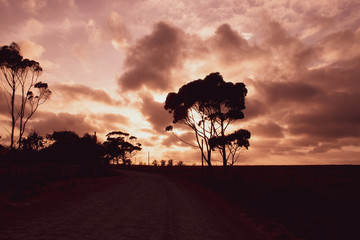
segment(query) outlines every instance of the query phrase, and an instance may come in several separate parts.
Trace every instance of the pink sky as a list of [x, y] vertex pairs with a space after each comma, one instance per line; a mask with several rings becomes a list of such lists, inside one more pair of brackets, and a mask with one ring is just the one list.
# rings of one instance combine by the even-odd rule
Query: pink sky
[[[48, 83], [53, 95], [37, 112], [28, 125], [28, 130], [33, 129], [44, 135], [55, 130], [72, 130], [81, 135], [86, 132], [96, 132], [102, 141], [108, 132], [115, 130], [125, 131], [138, 137], [143, 146], [143, 151], [137, 155], [137, 162], [146, 160], [149, 150], [152, 159], [167, 159], [182, 160], [188, 163], [200, 162], [199, 150], [185, 146], [163, 130], [172, 122], [171, 116], [163, 108], [166, 95], [192, 80], [203, 78], [211, 72], [220, 72], [226, 81], [245, 83], [249, 91], [246, 100], [245, 118], [237, 122], [235, 128], [247, 128], [252, 134], [249, 150], [242, 153], [239, 163], [248, 165], [255, 164], [360, 164], [360, 47], [360, 2], [339, 0], [305, 1], [218, 0], [206, 1], [135, 0], [131, 1], [99, 0], [0, 0], [0, 45], [8, 45], [13, 41], [19, 43], [25, 57], [38, 61], [44, 70], [40, 80]], [[5, 100], [0, 101], [0, 123], [4, 126], [10, 125]], [[9, 137], [1, 127], [1, 144], [6, 144]], [[186, 128], [179, 126], [184, 138], [191, 140], [192, 135], [185, 132]]]

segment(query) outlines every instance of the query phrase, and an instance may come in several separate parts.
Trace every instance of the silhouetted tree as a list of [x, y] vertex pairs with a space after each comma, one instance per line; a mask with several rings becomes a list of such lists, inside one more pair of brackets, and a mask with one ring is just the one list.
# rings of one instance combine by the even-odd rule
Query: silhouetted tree
[[177, 166], [184, 166], [185, 165], [183, 161], [179, 161], [176, 165]]
[[1, 160], [5, 159], [6, 154], [7, 156], [8, 149], [4, 146], [0, 144], [0, 158]]
[[165, 166], [166, 165], [166, 161], [165, 160], [161, 160], [160, 162], [160, 166]]
[[32, 130], [28, 135], [27, 137], [22, 140], [22, 146], [21, 148], [25, 150], [33, 150], [38, 151], [43, 148], [45, 143], [45, 139], [36, 132], [37, 131]]
[[71, 131], [55, 131], [51, 134], [47, 134], [46, 138], [48, 139], [50, 145], [49, 146], [46, 150], [46, 151], [55, 161], [66, 162], [73, 162], [77, 163], [79, 159], [80, 151], [79, 147], [80, 143], [80, 138], [75, 132]]
[[[0, 68], [1, 72], [0, 76], [2, 85], [5, 92], [5, 96], [9, 111], [11, 116], [10, 149], [14, 149], [16, 122], [19, 121], [18, 129], [19, 129], [18, 143], [20, 149], [23, 135], [28, 121], [33, 115], [40, 105], [46, 101], [51, 94], [47, 83], [39, 82], [38, 78], [42, 71], [39, 63], [33, 60], [25, 59], [23, 57], [20, 53], [20, 47], [15, 43], [13, 43], [9, 46], [2, 46], [0, 49]], [[36, 90], [37, 93], [32, 92]]]
[[227, 152], [226, 159], [226, 163], [231, 166], [233, 166], [236, 162], [238, 160], [241, 149], [243, 149], [244, 146], [247, 150], [250, 145], [249, 140], [251, 136], [250, 132], [248, 130], [240, 129], [231, 134], [224, 136], [214, 137], [209, 140], [209, 144], [212, 149], [219, 148], [221, 154], [223, 155], [223, 146], [226, 146]]
[[75, 132], [71, 131], [55, 131], [51, 134], [48, 134], [47, 137], [51, 145], [46, 149], [44, 149], [48, 157], [49, 158], [59, 162], [66, 163], [76, 164], [80, 166], [83, 174], [97, 176], [97, 169], [99, 169], [104, 152], [101, 144], [97, 140], [96, 134], [93, 135], [86, 133], [82, 136], [84, 137], [79, 137]]
[[119, 160], [121, 160], [125, 166], [131, 164], [131, 161], [129, 161], [132, 157], [136, 155], [136, 153], [142, 149], [140, 144], [135, 136], [131, 136], [127, 133], [119, 131], [114, 131], [107, 134], [107, 139], [104, 143], [105, 153], [105, 157], [119, 164]]
[[168, 163], [167, 166], [173, 166], [173, 160], [171, 158], [169, 161], [168, 159]]
[[152, 163], [153, 166], [158, 166], [159, 164], [157, 160], [154, 160]]
[[81, 165], [82, 163], [84, 173], [89, 175], [90, 174], [91, 174], [96, 177], [101, 166], [102, 157], [104, 153], [102, 144], [97, 141], [97, 137], [95, 133], [92, 135], [88, 133], [85, 133], [81, 139], [80, 137], [79, 144], [79, 158]]
[[[230, 82], [225, 82], [219, 73], [211, 73], [203, 79], [193, 81], [181, 87], [177, 93], [172, 92], [167, 95], [164, 108], [170, 112], [173, 116], [173, 123], [184, 123], [194, 131], [197, 144], [201, 151], [203, 159], [211, 166], [211, 148], [209, 142], [212, 137], [225, 137], [227, 127], [236, 120], [244, 118], [243, 110], [245, 109], [245, 97], [247, 93], [247, 89], [243, 83], [238, 83], [234, 84]], [[225, 142], [219, 148], [222, 154], [224, 168], [227, 164], [226, 149]], [[171, 129], [170, 126], [166, 128]]]

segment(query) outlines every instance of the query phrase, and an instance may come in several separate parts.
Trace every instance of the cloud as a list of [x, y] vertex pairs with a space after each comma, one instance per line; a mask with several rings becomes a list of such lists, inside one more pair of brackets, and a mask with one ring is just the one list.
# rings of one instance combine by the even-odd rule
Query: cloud
[[155, 90], [167, 90], [171, 86], [172, 70], [182, 67], [181, 58], [182, 60], [181, 53], [184, 43], [182, 30], [163, 22], [160, 22], [156, 24], [152, 33], [137, 41], [136, 45], [129, 48], [126, 54], [125, 67], [125, 71], [118, 80], [118, 84], [123, 91], [134, 90], [138, 90], [144, 87]]
[[120, 102], [110, 97], [104, 90], [100, 89], [94, 89], [86, 85], [78, 84], [71, 84], [73, 85], [65, 84], [58, 84], [54, 86], [53, 85], [54, 92], [55, 91], [59, 94], [67, 101], [80, 101], [86, 99], [97, 102], [104, 103], [108, 105], [116, 105], [120, 104]]
[[356, 137], [360, 136], [360, 109], [354, 104], [360, 102], [360, 94], [332, 93], [325, 96], [314, 104], [310, 111], [295, 113], [291, 114], [287, 122], [289, 132], [294, 135], [303, 135], [309, 138], [319, 139], [319, 141], [330, 142], [336, 141], [342, 138], [352, 137]]
[[89, 40], [95, 42], [100, 42], [102, 33], [100, 28], [94, 19], [89, 19], [86, 26], [86, 29], [89, 35]]
[[27, 21], [26, 22], [22, 29], [22, 32], [27, 38], [42, 35], [44, 31], [44, 27], [43, 23], [42, 23], [38, 20], [34, 18], [32, 18]]
[[8, 0], [0, 0], [0, 5], [2, 5], [4, 7], [9, 7], [10, 5]]
[[30, 13], [35, 15], [39, 14], [39, 13], [42, 9], [46, 7], [47, 3], [47, 0], [23, 0], [21, 3], [22, 8], [26, 11]]
[[58, 113], [58, 114], [46, 112], [37, 112], [34, 117], [29, 123], [27, 129], [33, 129], [43, 135], [50, 133], [54, 131], [66, 131], [64, 130], [74, 131], [78, 134], [81, 135], [85, 133], [99, 132], [102, 130], [90, 124], [89, 124], [86, 118], [85, 114]]
[[[336, 150], [346, 146], [355, 146], [359, 140], [360, 132], [360, 113], [355, 103], [359, 102], [360, 86], [358, 79], [360, 72], [360, 57], [359, 30], [341, 30], [324, 36], [311, 44], [306, 44], [297, 37], [292, 35], [278, 22], [271, 21], [266, 27], [266, 38], [255, 46], [250, 44], [228, 25], [221, 25], [216, 31], [207, 48], [207, 54], [211, 56], [218, 55], [215, 61], [226, 61], [220, 59], [232, 59], [226, 62], [225, 72], [233, 71], [230, 78], [240, 72], [245, 63], [254, 56], [260, 59], [251, 66], [254, 75], [249, 83], [252, 91], [246, 100], [245, 119], [254, 139], [250, 139], [252, 153], [255, 158], [271, 157], [271, 154], [289, 156], [323, 153]], [[269, 142], [263, 141], [259, 146], [259, 139], [269, 139]], [[277, 143], [273, 143], [276, 138]]]
[[24, 58], [28, 58], [28, 59], [37, 61], [42, 55], [45, 51], [44, 47], [43, 46], [29, 40], [24, 40], [26, 41], [21, 41], [18, 43], [20, 47], [21, 54], [22, 54]]
[[257, 137], [276, 138], [280, 138], [284, 137], [283, 131], [284, 131], [283, 127], [276, 123], [271, 121], [267, 121], [266, 123], [259, 123], [255, 125], [250, 125], [248, 130], [251, 132], [252, 137], [256, 136]]
[[121, 114], [106, 113], [102, 114], [95, 114], [93, 113], [88, 115], [89, 119], [89, 123], [90, 122], [94, 125], [98, 126], [98, 128], [102, 130], [101, 131], [100, 133], [104, 133], [105, 134], [111, 131], [118, 130], [119, 128], [122, 129], [126, 126], [130, 125], [131, 123], [128, 117], [125, 116]]
[[165, 134], [165, 128], [172, 123], [172, 117], [164, 108], [164, 103], [155, 102], [152, 98], [151, 96], [143, 96], [142, 99], [142, 104], [140, 109], [141, 113], [145, 116], [146, 120], [151, 124], [153, 128], [156, 132], [161, 134]]
[[360, 55], [360, 29], [355, 31], [348, 29], [345, 30], [339, 31], [331, 34], [326, 37], [318, 42], [319, 47], [322, 51], [321, 57], [323, 61], [328, 62], [326, 63], [342, 60], [347, 60], [352, 59]]
[[266, 97], [267, 103], [272, 104], [276, 104], [274, 103], [286, 101], [287, 105], [290, 102], [298, 102], [302, 104], [305, 102], [312, 101], [316, 95], [322, 91], [314, 86], [310, 84], [302, 82], [272, 82], [266, 81], [262, 82], [260, 81], [256, 83], [257, 87], [257, 91], [261, 94]]
[[245, 118], [244, 118], [246, 121], [257, 118], [264, 115], [269, 111], [267, 106], [265, 104], [258, 100], [253, 97], [251, 98], [246, 98], [244, 114]]
[[128, 41], [127, 40], [129, 37], [128, 29], [126, 27], [123, 21], [123, 17], [118, 13], [114, 11], [112, 11], [110, 15], [107, 23], [111, 33], [112, 43], [115, 49], [119, 50], [127, 46], [128, 45]]

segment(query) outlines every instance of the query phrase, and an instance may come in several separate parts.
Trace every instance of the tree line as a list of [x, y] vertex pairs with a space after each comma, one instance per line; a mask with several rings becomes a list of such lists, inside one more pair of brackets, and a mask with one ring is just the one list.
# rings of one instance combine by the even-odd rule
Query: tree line
[[3, 158], [11, 161], [13, 156], [15, 156], [15, 161], [22, 164], [38, 162], [58, 163], [69, 164], [76, 164], [81, 166], [85, 172], [91, 173], [94, 167], [99, 168], [108, 165], [113, 164], [132, 165], [131, 159], [138, 152], [142, 150], [140, 143], [135, 136], [130, 136], [127, 132], [114, 131], [107, 134], [107, 138], [103, 143], [99, 143], [96, 133], [92, 134], [86, 133], [82, 136], [72, 131], [56, 131], [43, 137], [35, 131], [31, 131], [28, 136], [23, 138], [20, 148], [12, 150], [9, 147]]
[[[38, 80], [43, 70], [38, 62], [24, 58], [21, 54], [19, 44], [13, 43], [9, 45], [0, 47], [0, 75], [3, 92], [10, 118], [10, 128], [8, 132], [10, 136], [10, 152], [14, 155], [10, 156], [10, 161], [15, 160], [15, 150], [22, 153], [39, 152], [46, 154], [55, 153], [53, 157], [63, 161], [81, 161], [78, 159], [102, 159], [106, 164], [110, 163], [129, 165], [133, 156], [142, 149], [136, 137], [121, 131], [108, 132], [106, 142], [99, 144], [95, 135], [86, 134], [80, 138], [75, 132], [67, 131], [54, 132], [46, 136], [46, 140], [33, 131], [28, 136], [24, 137], [27, 124], [38, 108], [42, 104], [50, 97], [52, 93], [47, 84]], [[251, 135], [247, 129], [241, 129], [228, 133], [229, 126], [239, 120], [244, 118], [245, 100], [247, 90], [244, 83], [225, 82], [219, 72], [208, 74], [204, 79], [199, 79], [188, 83], [181, 87], [177, 93], [172, 92], [167, 95], [164, 107], [173, 117], [173, 124], [184, 124], [193, 131], [196, 141], [196, 145], [184, 141], [174, 133], [172, 124], [164, 129], [171, 132], [182, 141], [200, 149], [202, 161], [206, 162], [208, 166], [212, 167], [212, 152], [218, 150], [221, 156], [224, 169], [229, 165], [234, 165], [238, 159], [242, 149], [248, 149]], [[6, 152], [6, 148], [0, 146], [0, 153]]]

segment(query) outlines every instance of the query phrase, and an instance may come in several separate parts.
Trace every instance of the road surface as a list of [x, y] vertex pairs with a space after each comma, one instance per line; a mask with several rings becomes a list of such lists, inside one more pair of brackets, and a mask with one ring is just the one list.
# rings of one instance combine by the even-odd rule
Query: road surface
[[290, 239], [287, 234], [280, 229], [268, 229], [255, 221], [239, 209], [235, 209], [218, 196], [202, 187], [189, 184], [182, 184], [178, 181], [174, 181], [160, 175], [128, 171], [120, 171], [119, 176], [111, 177], [107, 181], [97, 180], [92, 189], [88, 191], [80, 186], [76, 188], [80, 190], [69, 194], [65, 191], [62, 197], [50, 197], [37, 203], [13, 207], [0, 213], [0, 239], [152, 239], [177, 239], [181, 240], [200, 239], [214, 240], [227, 239]]

